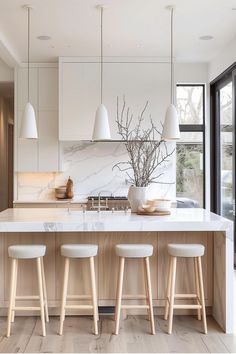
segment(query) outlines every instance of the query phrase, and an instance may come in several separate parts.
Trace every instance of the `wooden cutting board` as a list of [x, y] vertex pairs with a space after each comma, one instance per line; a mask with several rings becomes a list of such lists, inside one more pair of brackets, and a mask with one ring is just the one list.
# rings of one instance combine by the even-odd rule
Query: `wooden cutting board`
[[170, 215], [171, 213], [171, 211], [158, 211], [152, 212], [138, 211], [137, 214], [138, 215], [154, 216], [159, 216]]

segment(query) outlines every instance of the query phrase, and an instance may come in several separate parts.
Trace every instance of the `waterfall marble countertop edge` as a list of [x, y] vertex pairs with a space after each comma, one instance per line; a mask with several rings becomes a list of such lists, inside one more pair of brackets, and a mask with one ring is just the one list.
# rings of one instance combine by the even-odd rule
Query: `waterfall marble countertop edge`
[[224, 231], [227, 238], [233, 239], [233, 222], [227, 219], [201, 208], [172, 209], [171, 215], [165, 216], [142, 216], [134, 214], [130, 212], [116, 211], [113, 213], [110, 211], [102, 211], [99, 213], [95, 211], [88, 211], [84, 213], [80, 211], [71, 210], [70, 214], [66, 209], [50, 208], [15, 208], [7, 209], [0, 213], [0, 232], [126, 232], [140, 232], [171, 231], [175, 232], [182, 231]]

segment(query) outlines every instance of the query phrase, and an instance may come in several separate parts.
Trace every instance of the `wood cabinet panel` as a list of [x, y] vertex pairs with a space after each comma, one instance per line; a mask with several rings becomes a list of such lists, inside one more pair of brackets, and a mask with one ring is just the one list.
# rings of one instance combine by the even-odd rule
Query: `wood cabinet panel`
[[[200, 243], [206, 246], [206, 251], [202, 260], [203, 266], [203, 273], [206, 301], [207, 306], [212, 306], [213, 272], [213, 232], [158, 232], [124, 232], [118, 233], [88, 232], [63, 233], [0, 233], [0, 302], [3, 307], [7, 305], [10, 279], [10, 261], [8, 257], [8, 246], [12, 244], [45, 244], [47, 248], [45, 259], [45, 267], [49, 306], [58, 307], [60, 303], [63, 273], [64, 269], [64, 259], [59, 252], [61, 244], [80, 243], [90, 243], [99, 245], [98, 255], [95, 259], [95, 269], [99, 303], [106, 306], [115, 304], [117, 278], [118, 274], [118, 258], [115, 253], [115, 245], [119, 243], [145, 243], [152, 244], [154, 248], [154, 254], [150, 259], [151, 277], [154, 306], [163, 306], [166, 286], [168, 265], [167, 243]], [[89, 264], [88, 260], [71, 260], [68, 294], [73, 295], [91, 295]], [[142, 260], [131, 259], [125, 261], [124, 283], [123, 294], [128, 295], [139, 295], [144, 294], [143, 267]], [[24, 295], [37, 294], [38, 289], [35, 262], [31, 260], [19, 261], [18, 295]], [[192, 260], [178, 259], [177, 270], [176, 293], [190, 292], [194, 291], [193, 281], [194, 277]]]

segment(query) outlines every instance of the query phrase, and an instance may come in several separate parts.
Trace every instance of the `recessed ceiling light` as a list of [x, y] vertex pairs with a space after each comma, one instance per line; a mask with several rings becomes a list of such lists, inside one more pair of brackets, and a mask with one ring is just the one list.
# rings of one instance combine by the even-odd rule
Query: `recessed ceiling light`
[[210, 35], [205, 35], [198, 38], [201, 40], [212, 40], [214, 37]]
[[49, 36], [45, 35], [41, 35], [37, 37], [37, 39], [42, 40], [49, 40], [52, 38]]

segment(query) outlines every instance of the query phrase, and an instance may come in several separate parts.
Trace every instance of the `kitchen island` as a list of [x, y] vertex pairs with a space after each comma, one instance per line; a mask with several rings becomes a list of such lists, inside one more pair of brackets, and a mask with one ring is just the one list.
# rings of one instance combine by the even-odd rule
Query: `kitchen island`
[[[10, 263], [7, 252], [8, 246], [12, 244], [45, 244], [47, 248], [45, 259], [46, 280], [49, 304], [51, 314], [58, 314], [58, 308], [60, 301], [63, 266], [63, 259], [60, 254], [60, 245], [66, 243], [95, 243], [99, 245], [98, 257], [96, 257], [96, 269], [99, 306], [114, 306], [118, 263], [114, 248], [117, 243], [151, 243], [155, 249], [150, 261], [154, 304], [156, 313], [163, 313], [168, 263], [167, 243], [202, 243], [206, 249], [203, 259], [203, 272], [207, 312], [212, 314], [215, 319], [226, 333], [232, 333], [233, 329], [233, 222], [202, 209], [173, 209], [170, 216], [141, 216], [128, 212], [118, 211], [114, 212], [106, 211], [98, 213], [93, 211], [84, 212], [72, 210], [69, 214], [66, 209], [51, 208], [39, 209], [25, 209], [9, 209], [0, 213], [0, 299], [1, 313], [5, 315], [8, 302], [8, 297], [10, 273]], [[90, 290], [87, 263], [82, 260], [78, 263], [72, 261], [70, 274], [71, 278], [68, 294], [89, 294]], [[124, 293], [129, 295], [128, 304], [135, 294], [143, 294], [142, 263], [135, 260], [131, 263], [127, 262], [127, 270], [124, 282]], [[37, 294], [37, 280], [34, 267], [29, 266], [29, 261], [22, 261], [20, 265], [17, 291], [18, 295]], [[178, 262], [176, 288], [176, 292], [190, 292], [194, 291], [193, 276], [193, 261], [181, 258]]]

